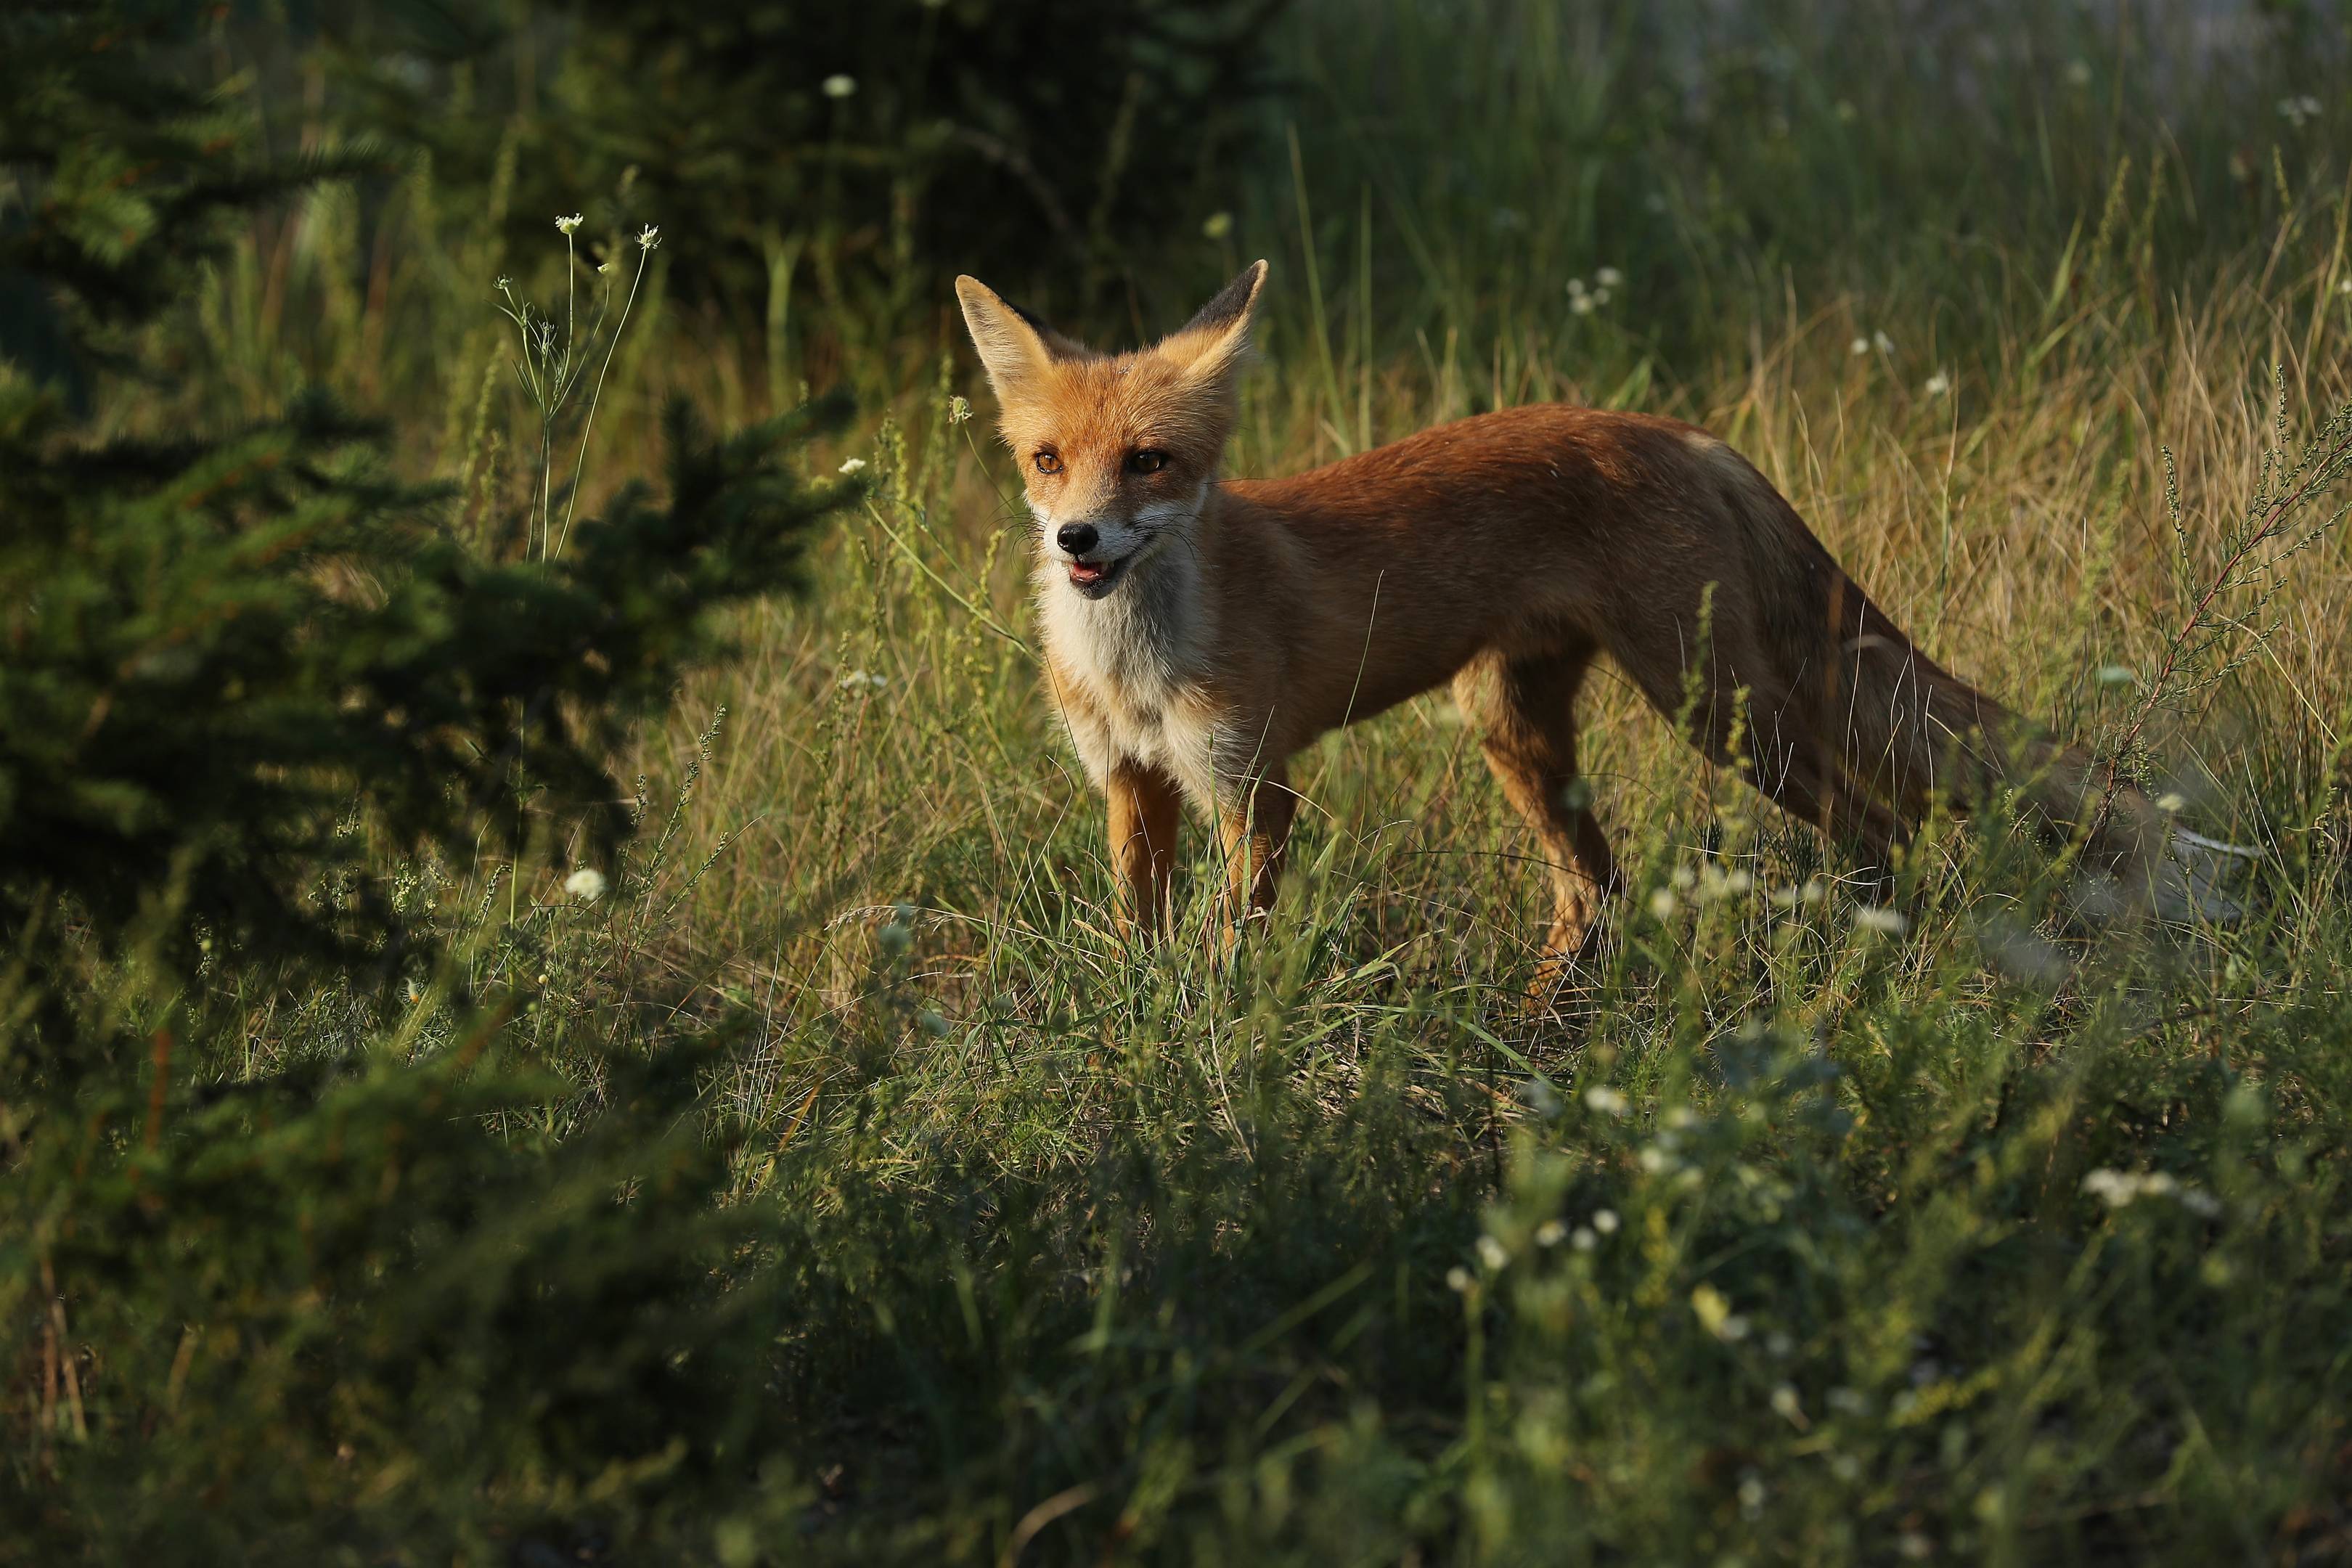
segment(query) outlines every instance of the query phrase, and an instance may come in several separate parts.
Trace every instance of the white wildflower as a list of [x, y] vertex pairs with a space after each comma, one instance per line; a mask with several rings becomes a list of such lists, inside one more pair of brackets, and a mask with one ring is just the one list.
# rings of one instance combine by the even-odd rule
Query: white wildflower
[[643, 250], [649, 251], [657, 247], [660, 242], [660, 232], [657, 226], [648, 225], [643, 228], [637, 237], [639, 245]]
[[836, 73], [826, 78], [822, 84], [822, 90], [826, 97], [836, 100], [845, 100], [856, 93], [858, 88], [855, 79], [845, 74]]
[[1853, 919], [1857, 929], [1882, 935], [1899, 936], [1907, 929], [1907, 919], [1898, 911], [1885, 907], [1863, 905], [1855, 909]]
[[1568, 1236], [1568, 1230], [1562, 1222], [1555, 1219], [1545, 1222], [1537, 1228], [1534, 1237], [1538, 1245], [1547, 1248], [1555, 1247]]
[[561, 234], [568, 237], [573, 234], [583, 224], [584, 219], [583, 215], [576, 213], [568, 216], [560, 216], [555, 219], [555, 226]]
[[2184, 795], [2176, 791], [2162, 794], [2153, 803], [2158, 810], [2169, 814], [2178, 814], [2186, 809], [2189, 803]]
[[1465, 1293], [1472, 1288], [1473, 1280], [1467, 1270], [1457, 1266], [1448, 1269], [1444, 1279], [1449, 1289], [1458, 1293]]
[[1476, 1248], [1481, 1263], [1490, 1271], [1499, 1271], [1507, 1266], [1509, 1260], [1508, 1251], [1493, 1236], [1482, 1236], [1477, 1238]]
[[1615, 1233], [1620, 1227], [1620, 1217], [1613, 1209], [1601, 1208], [1592, 1215], [1591, 1222], [1593, 1228], [1603, 1235]]
[[2081, 1184], [2082, 1189], [2099, 1198], [2109, 1209], [2122, 1209], [2143, 1198], [2169, 1197], [2200, 1217], [2216, 1217], [2222, 1208], [2218, 1199], [2201, 1189], [2184, 1183], [2167, 1172], [2133, 1173], [2101, 1167], [2087, 1173]]
[[1589, 315], [1594, 308], [1594, 297], [1585, 292], [1573, 292], [1570, 297], [1570, 307], [1573, 314], [1580, 317]]
[[1895, 346], [1888, 334], [1882, 330], [1874, 331], [1872, 335], [1872, 343], [1879, 353], [1891, 355]]
[[1871, 352], [1872, 344], [1866, 337], [1857, 336], [1851, 341], [1849, 347], [1850, 354], [1854, 357], [1865, 356]]
[[1938, 369], [1923, 384], [1923, 390], [1928, 396], [1940, 398], [1948, 395], [1952, 387], [1951, 379], [1946, 371]]
[[1673, 917], [1677, 905], [1677, 900], [1673, 889], [1662, 887], [1653, 891], [1648, 902], [1648, 907], [1654, 917], [1662, 921]]
[[1742, 896], [1752, 890], [1754, 885], [1751, 874], [1741, 868], [1724, 872], [1712, 865], [1703, 868], [1699, 878], [1698, 895], [1702, 901], [1711, 901]]
[[1587, 1089], [1583, 1098], [1586, 1104], [1592, 1111], [1622, 1119], [1629, 1113], [1631, 1106], [1627, 1097], [1613, 1088], [1604, 1085], [1596, 1085]]
[[1595, 269], [1595, 281], [1602, 289], [1615, 289], [1623, 283], [1623, 273], [1615, 267], [1604, 266]]
[[1570, 1236], [1571, 1246], [1580, 1252], [1591, 1252], [1597, 1247], [1598, 1239], [1596, 1233], [1591, 1227], [1579, 1226]]
[[593, 902], [601, 897], [607, 889], [607, 878], [596, 868], [583, 867], [574, 870], [566, 879], [563, 885], [566, 892], [573, 898], [584, 902]]
[[1728, 1300], [1712, 1285], [1701, 1285], [1693, 1291], [1690, 1299], [1694, 1310], [1703, 1328], [1719, 1339], [1729, 1342], [1744, 1339], [1749, 1331], [1748, 1321], [1743, 1315], [1731, 1311]]
[[844, 476], [854, 475], [865, 469], [867, 466], [866, 460], [859, 458], [853, 457], [844, 460], [840, 465], [837, 471]]
[[2101, 666], [2095, 672], [2095, 679], [2102, 685], [2137, 684], [2138, 677], [2130, 667], [2116, 664]]
[[972, 411], [968, 400], [959, 394], [950, 398], [948, 416], [950, 424], [959, 425], [969, 421], [972, 416]]
[[2318, 98], [2309, 95], [2301, 95], [2280, 100], [2277, 105], [2278, 111], [2293, 127], [2299, 129], [2308, 121], [2318, 117], [2322, 111], [2322, 105]]

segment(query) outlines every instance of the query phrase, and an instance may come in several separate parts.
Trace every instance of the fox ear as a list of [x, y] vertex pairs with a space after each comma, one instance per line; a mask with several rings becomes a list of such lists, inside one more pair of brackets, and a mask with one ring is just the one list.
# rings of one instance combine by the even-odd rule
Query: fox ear
[[1183, 327], [1160, 344], [1157, 353], [1173, 361], [1195, 378], [1231, 377], [1245, 363], [1251, 349], [1250, 331], [1255, 306], [1267, 276], [1268, 264], [1261, 258], [1244, 270]]
[[956, 279], [956, 288], [967, 326], [1000, 404], [1030, 394], [1058, 355], [1076, 348], [1034, 318], [968, 274]]

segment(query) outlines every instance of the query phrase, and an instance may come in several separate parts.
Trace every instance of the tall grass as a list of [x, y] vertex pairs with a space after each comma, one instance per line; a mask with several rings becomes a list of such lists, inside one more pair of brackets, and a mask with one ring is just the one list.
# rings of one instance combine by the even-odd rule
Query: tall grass
[[[1621, 682], [1594, 692], [1588, 768], [1633, 881], [1608, 955], [1531, 1009], [1542, 879], [1453, 709], [1430, 697], [1323, 742], [1296, 771], [1307, 806], [1276, 930], [1225, 968], [1195, 942], [1139, 954], [1114, 938], [1098, 808], [1035, 684], [1023, 512], [952, 331], [927, 312], [853, 376], [887, 414], [850, 448], [882, 481], [864, 517], [830, 543], [810, 605], [747, 614], [740, 663], [689, 690], [644, 767], [679, 806], [654, 862], [585, 916], [536, 868], [451, 868], [448, 909], [477, 911], [492, 874], [539, 887], [543, 1005], [593, 1020], [660, 981], [670, 1030], [748, 1019], [712, 1103], [745, 1138], [734, 1179], [791, 1217], [770, 1246], [799, 1287], [773, 1372], [805, 1439], [780, 1457], [809, 1489], [800, 1540], [715, 1542], [726, 1559], [1883, 1562], [1896, 1559], [2326, 1561], [2352, 1550], [2345, 1443], [2351, 921], [2346, 908], [2352, 563], [2340, 530], [2232, 582], [2232, 533], [2279, 444], [2352, 399], [2341, 87], [2314, 125], [2273, 111], [2330, 47], [2189, 50], [2182, 14], [2011, 7], [1362, 5], [1307, 0], [1283, 35], [1302, 93], [1195, 250], [1139, 277], [1129, 331], [1175, 324], [1192, 293], [1260, 251], [1276, 263], [1266, 365], [1246, 387], [1235, 470], [1282, 473], [1475, 409], [1558, 396], [1678, 413], [1723, 433], [1783, 489], [1848, 569], [1939, 658], [2066, 731], [2133, 747], [2205, 830], [2263, 847], [2244, 924], [2181, 932], [2079, 921], [2064, 879], [1998, 822], [1932, 831], [1903, 868], [1900, 930], [1861, 918], [1823, 845], [1694, 759]], [[341, 195], [257, 236], [200, 325], [223, 395], [268, 401], [302, 374], [401, 402], [517, 495], [541, 482], [485, 388], [488, 256], [415, 175], [362, 258]], [[626, 452], [673, 386], [753, 413], [798, 371], [693, 332], [656, 258], [602, 401], [611, 443]], [[2201, 682], [2165, 655], [2214, 629]], [[265, 1026], [290, 1049], [317, 1012], [293, 1007]]]

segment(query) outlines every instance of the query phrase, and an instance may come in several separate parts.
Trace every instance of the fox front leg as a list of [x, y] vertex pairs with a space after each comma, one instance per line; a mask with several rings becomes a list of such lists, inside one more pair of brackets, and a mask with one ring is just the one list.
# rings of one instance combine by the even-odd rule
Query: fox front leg
[[1118, 882], [1118, 920], [1122, 934], [1149, 944], [1163, 934], [1170, 914], [1170, 894], [1181, 810], [1181, 793], [1176, 783], [1156, 768], [1123, 762], [1111, 768], [1106, 781], [1110, 852]]
[[1227, 932], [1266, 921], [1274, 902], [1286, 840], [1296, 815], [1297, 797], [1278, 773], [1258, 777], [1229, 803], [1220, 803], [1220, 830], [1226, 868], [1226, 893], [1222, 902], [1220, 926]]

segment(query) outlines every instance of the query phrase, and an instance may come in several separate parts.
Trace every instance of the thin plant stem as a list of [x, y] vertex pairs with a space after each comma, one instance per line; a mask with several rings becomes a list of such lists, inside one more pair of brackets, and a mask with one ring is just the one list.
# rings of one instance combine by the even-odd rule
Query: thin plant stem
[[650, 248], [641, 245], [638, 267], [633, 276], [631, 288], [625, 302], [623, 314], [607, 342], [607, 352], [594, 385], [575, 464], [575, 470], [567, 499], [566, 517], [552, 553], [559, 554], [567, 541], [578, 496], [581, 477], [605, 375], [625, 327], [650, 252]]

